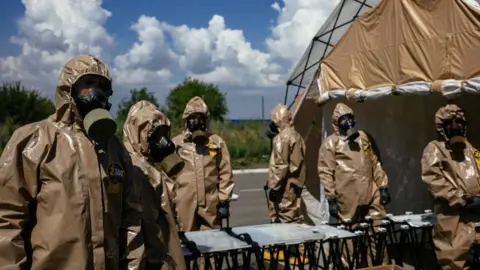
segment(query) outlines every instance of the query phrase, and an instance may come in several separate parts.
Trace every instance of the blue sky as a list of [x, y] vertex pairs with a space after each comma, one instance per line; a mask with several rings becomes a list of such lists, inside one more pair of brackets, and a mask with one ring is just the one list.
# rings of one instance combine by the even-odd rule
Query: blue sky
[[114, 75], [115, 95], [113, 99], [114, 107], [132, 88], [147, 86], [162, 102], [170, 89], [187, 75], [217, 84], [226, 94], [231, 118], [261, 118], [261, 96], [265, 97], [266, 112], [264, 116], [269, 117], [269, 111], [278, 103], [283, 103], [285, 84], [292, 66], [296, 63], [316, 31], [338, 1], [320, 0], [282, 0], [277, 3], [271, 0], [252, 0], [234, 1], [216, 0], [200, 1], [189, 0], [167, 1], [137, 0], [23, 0], [3, 2], [0, 20], [0, 77], [2, 81], [20, 80], [28, 86], [37, 88], [47, 96], [53, 97], [53, 91], [61, 66], [72, 56], [79, 53], [90, 53], [96, 55], [108, 64]]

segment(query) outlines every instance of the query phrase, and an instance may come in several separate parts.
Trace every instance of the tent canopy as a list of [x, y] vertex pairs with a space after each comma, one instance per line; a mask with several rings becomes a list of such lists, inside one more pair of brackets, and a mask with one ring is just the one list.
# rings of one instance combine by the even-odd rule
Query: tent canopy
[[355, 19], [377, 4], [380, 0], [340, 0], [339, 3], [313, 38], [299, 61], [292, 72], [286, 84], [296, 86], [303, 88], [306, 88], [313, 79], [314, 79], [315, 73], [321, 60], [328, 54], [350, 26]]
[[333, 98], [342, 97], [359, 101], [394, 94], [427, 94], [431, 92], [440, 92], [447, 97], [453, 97], [462, 92], [480, 92], [480, 66], [478, 62], [480, 54], [480, 11], [461, 0], [397, 0], [393, 1], [383, 0], [375, 8], [368, 11], [356, 20], [320, 65], [317, 85], [320, 89], [319, 104], [323, 103]]
[[[421, 178], [421, 157], [425, 146], [437, 137], [434, 121], [435, 111], [447, 102], [446, 97], [451, 97], [463, 92], [477, 92], [480, 88], [480, 80], [473, 78], [480, 75], [480, 66], [475, 64], [480, 55], [478, 48], [480, 44], [478, 5], [474, 0], [383, 0], [378, 6], [358, 18], [348, 31], [339, 32], [338, 43], [331, 41], [335, 48], [321, 56], [305, 56], [311, 51], [321, 51], [319, 42], [312, 42], [297, 67], [297, 74], [311, 74], [309, 79], [298, 84], [307, 89], [298, 96], [293, 105], [294, 124], [308, 146], [306, 155], [307, 175], [307, 189], [324, 204], [324, 198], [317, 169], [318, 151], [324, 137], [333, 133], [332, 112], [337, 102], [344, 102], [354, 110], [358, 127], [372, 135], [380, 150], [382, 164], [388, 176], [392, 201], [387, 208], [390, 213], [401, 214], [406, 211], [421, 212], [425, 209], [431, 209], [433, 200]], [[480, 145], [480, 122], [475, 118], [480, 95], [463, 95], [454, 101], [466, 111], [468, 121], [469, 139], [473, 145]], [[363, 1], [343, 0], [328, 20], [337, 18], [340, 5], [357, 5]], [[319, 62], [325, 56], [321, 66], [317, 63], [313, 69], [303, 69], [306, 60]], [[322, 91], [323, 102], [333, 99], [319, 107], [314, 103]], [[443, 95], [427, 95], [432, 90], [441, 90]], [[362, 103], [357, 101], [382, 96], [386, 97]], [[392, 93], [411, 94], [413, 96], [393, 96]], [[327, 22], [320, 31], [329, 27]], [[355, 14], [346, 19], [352, 20]], [[377, 54], [368, 54], [374, 50]]]

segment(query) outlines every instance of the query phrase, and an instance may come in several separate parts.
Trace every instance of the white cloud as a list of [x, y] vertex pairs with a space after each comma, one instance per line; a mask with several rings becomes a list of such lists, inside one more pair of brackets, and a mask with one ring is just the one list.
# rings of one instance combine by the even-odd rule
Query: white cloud
[[150, 84], [167, 82], [171, 78], [172, 74], [168, 68], [177, 57], [168, 46], [165, 40], [165, 35], [161, 23], [155, 18], [142, 15], [138, 20], [130, 29], [137, 33], [138, 41], [133, 44], [130, 50], [126, 53], [115, 57], [114, 62], [115, 65], [114, 72], [117, 82], [124, 84]]
[[[262, 87], [276, 85], [282, 82], [281, 73], [282, 67], [274, 63], [268, 54], [252, 48], [251, 44], [246, 40], [242, 31], [227, 28], [224, 18], [219, 15], [214, 15], [209, 22], [207, 28], [192, 28], [185, 25], [175, 26], [165, 23], [160, 23], [156, 18], [141, 16], [133, 28], [139, 36], [139, 42], [134, 44], [127, 54], [117, 57], [115, 63], [120, 68], [134, 70], [143, 69], [151, 64], [152, 60], [157, 63], [162, 63], [166, 66], [155, 69], [168, 67], [181, 69], [185, 75], [190, 76], [211, 82], [226, 85], [244, 86], [253, 85]], [[171, 38], [172, 44], [166, 43], [165, 34]], [[176, 65], [170, 65], [172, 60], [176, 60]], [[132, 76], [136, 72], [131, 72]]]
[[[276, 24], [272, 29], [271, 36], [266, 39], [266, 43], [269, 51], [273, 57], [283, 58], [293, 65], [298, 61], [314, 36], [319, 29], [340, 0], [283, 0], [282, 8], [278, 2], [272, 3], [272, 8], [278, 12], [278, 16]], [[287, 78], [282, 78], [286, 81]]]
[[[219, 15], [214, 15], [209, 22], [208, 28], [204, 29], [189, 28], [185, 26], [175, 27], [171, 26], [167, 28], [171, 35], [174, 41], [174, 46], [183, 61], [182, 65], [190, 75], [202, 79], [222, 84], [241, 86], [249, 85], [264, 86], [269, 86], [277, 84], [281, 82], [280, 73], [282, 69], [279, 65], [274, 63], [268, 54], [252, 48], [251, 43], [246, 40], [242, 30], [236, 30], [227, 28], [223, 17]], [[206, 63], [208, 70], [201, 70], [202, 63]]]
[[283, 96], [283, 85], [288, 76], [287, 72], [300, 57], [315, 33], [339, 0], [284, 0], [280, 3], [274, 3], [271, 8], [278, 12], [278, 17], [270, 35], [265, 39], [266, 51], [255, 49], [246, 39], [242, 30], [229, 28], [223, 16], [213, 15], [205, 28], [196, 28], [185, 25], [171, 25], [156, 18], [143, 15], [130, 27], [137, 35], [137, 41], [124, 53], [116, 56], [107, 54], [116, 42], [103, 26], [112, 13], [102, 7], [102, 0], [42, 0], [42, 5], [38, 4], [38, 0], [22, 0], [26, 12], [18, 22], [18, 36], [12, 37], [10, 41], [21, 46], [20, 55], [0, 58], [0, 80], [21, 80], [26, 84], [39, 88], [51, 94], [50, 90], [56, 82], [60, 69], [69, 58], [80, 53], [92, 53], [108, 63], [113, 63], [112, 68], [115, 83], [128, 87], [132, 86], [137, 87], [159, 85], [165, 88], [185, 76], [190, 76], [218, 84], [224, 89], [253, 89], [260, 94], [262, 89], [269, 91], [278, 91], [278, 96]]
[[20, 55], [0, 58], [0, 78], [4, 80], [22, 80], [24, 83], [42, 88], [47, 87], [52, 87], [58, 78], [60, 69], [67, 60], [72, 56], [79, 53], [90, 53], [101, 57], [104, 50], [115, 42], [102, 25], [112, 14], [101, 7], [102, 0], [79, 1], [67, 0], [43, 0], [40, 5], [37, 0], [21, 0], [25, 8], [25, 14], [18, 22], [19, 37], [12, 37], [11, 41], [20, 45], [21, 49]]

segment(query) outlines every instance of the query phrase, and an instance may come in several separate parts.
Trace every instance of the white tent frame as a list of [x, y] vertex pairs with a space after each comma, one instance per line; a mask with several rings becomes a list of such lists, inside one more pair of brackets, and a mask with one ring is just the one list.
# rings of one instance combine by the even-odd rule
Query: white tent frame
[[363, 14], [368, 10], [378, 4], [381, 0], [341, 0], [321, 27], [313, 38], [302, 56], [292, 72], [286, 84], [286, 89], [284, 103], [286, 106], [290, 88], [297, 88], [295, 96], [289, 107], [291, 107], [299, 94], [300, 90], [307, 88], [312, 82], [318, 69], [320, 62], [325, 58], [341, 37], [355, 20], [359, 16]]
[[[301, 89], [306, 89], [306, 92], [302, 99], [317, 99], [320, 93], [315, 82], [318, 74], [320, 63], [330, 52], [344, 34], [349, 28], [356, 18], [362, 15], [370, 9], [375, 7], [381, 0], [341, 0], [314, 37], [307, 48], [292, 72], [286, 84], [284, 103], [286, 106], [287, 104], [290, 87], [297, 87], [295, 96], [288, 106], [291, 108], [299, 94]], [[476, 78], [469, 81], [446, 80], [443, 86], [444, 95], [454, 97], [460, 92], [465, 92], [478, 93], [477, 89], [480, 89], [480, 78]], [[413, 82], [398, 87], [397, 92], [408, 93], [410, 92], [409, 88], [414, 84], [417, 90], [420, 85], [423, 90], [421, 94], [429, 94], [432, 83], [420, 82]], [[372, 96], [382, 96], [387, 92], [391, 92], [393, 87], [384, 87], [371, 93]], [[480, 8], [480, 0], [462, 0], [466, 3], [475, 8]], [[344, 96], [345, 90], [328, 93], [332, 96]], [[464, 86], [465, 82], [467, 84], [466, 89]], [[358, 93], [357, 96], [362, 96]]]

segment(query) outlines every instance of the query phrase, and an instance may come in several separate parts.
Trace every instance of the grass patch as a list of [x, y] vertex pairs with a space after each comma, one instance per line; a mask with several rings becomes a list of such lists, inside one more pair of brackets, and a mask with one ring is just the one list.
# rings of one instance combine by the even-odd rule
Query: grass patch
[[[270, 154], [270, 141], [264, 134], [267, 126], [257, 121], [248, 121], [242, 122], [236, 125], [230, 122], [224, 121], [226, 122], [212, 122], [210, 128], [212, 131], [222, 137], [226, 142], [231, 156], [233, 169], [256, 168], [266, 168], [268, 165]], [[178, 134], [182, 131], [178, 128], [175, 128], [172, 132], [172, 134]]]

